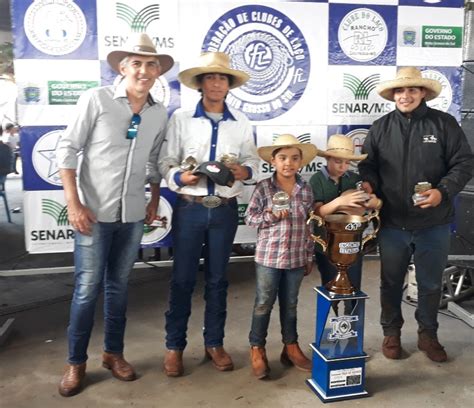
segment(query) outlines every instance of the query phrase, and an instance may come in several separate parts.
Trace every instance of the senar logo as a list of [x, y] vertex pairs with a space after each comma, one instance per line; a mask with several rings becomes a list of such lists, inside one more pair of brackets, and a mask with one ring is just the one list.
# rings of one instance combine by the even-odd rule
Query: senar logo
[[55, 200], [49, 199], [42, 199], [42, 213], [53, 217], [59, 227], [60, 226], [69, 225], [67, 209], [67, 206], [63, 205]]
[[132, 32], [145, 32], [150, 23], [160, 18], [160, 6], [157, 4], [153, 4], [146, 7], [138, 11], [137, 11], [127, 4], [123, 3], [116, 3], [116, 13], [118, 18], [126, 22], [129, 26]]
[[380, 74], [375, 74], [371, 75], [362, 80], [351, 74], [344, 73], [343, 86], [348, 89], [351, 90], [356, 100], [367, 100], [370, 94], [375, 88], [380, 81]]

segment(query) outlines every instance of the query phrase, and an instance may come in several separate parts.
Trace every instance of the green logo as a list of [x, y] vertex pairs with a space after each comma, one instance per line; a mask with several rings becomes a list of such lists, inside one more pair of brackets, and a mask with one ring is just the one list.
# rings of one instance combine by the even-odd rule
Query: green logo
[[58, 226], [69, 225], [67, 210], [67, 206], [64, 206], [56, 201], [49, 199], [42, 199], [42, 213], [49, 215], [54, 218]]
[[87, 90], [91, 88], [97, 87], [99, 85], [98, 81], [48, 81], [48, 96], [50, 105], [75, 105], [82, 94]]
[[344, 79], [343, 86], [348, 89], [352, 92], [356, 100], [367, 100], [370, 94], [375, 88], [380, 81], [380, 74], [375, 74], [371, 75], [362, 80], [351, 74], [344, 74]]
[[158, 20], [160, 16], [159, 9], [159, 5], [157, 4], [150, 5], [146, 7], [139, 11], [137, 11], [130, 6], [126, 4], [122, 3], [117, 3], [116, 6], [117, 17], [121, 19], [127, 23], [130, 27], [133, 32], [145, 32], [149, 24], [154, 20]]
[[462, 48], [462, 27], [436, 26], [422, 26], [422, 47], [449, 48]]
[[245, 213], [248, 206], [248, 204], [238, 204], [238, 225], [245, 225]]

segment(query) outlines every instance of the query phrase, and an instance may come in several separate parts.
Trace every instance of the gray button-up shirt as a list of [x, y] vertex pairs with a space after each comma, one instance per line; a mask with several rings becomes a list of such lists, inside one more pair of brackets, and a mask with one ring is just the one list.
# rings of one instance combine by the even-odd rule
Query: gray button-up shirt
[[[163, 105], [150, 97], [140, 113], [141, 118], [137, 138], [130, 140], [125, 137], [133, 114], [126, 95], [125, 80], [117, 86], [107, 86], [88, 90], [81, 96], [77, 104], [78, 112], [62, 135], [57, 148], [57, 159], [59, 168], [78, 170], [78, 185], [81, 202], [93, 211], [100, 222], [135, 222], [144, 219], [146, 206], [144, 186], [147, 182], [160, 183], [161, 179], [158, 169], [158, 156], [164, 136], [167, 119], [167, 112]], [[82, 159], [78, 169], [78, 154], [82, 152]]]

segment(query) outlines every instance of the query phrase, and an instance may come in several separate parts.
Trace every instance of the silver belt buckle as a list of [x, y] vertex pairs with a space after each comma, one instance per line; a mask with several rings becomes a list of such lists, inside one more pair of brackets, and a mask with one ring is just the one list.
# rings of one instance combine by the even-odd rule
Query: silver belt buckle
[[210, 195], [202, 198], [202, 204], [207, 208], [215, 208], [220, 206], [222, 202], [221, 198], [217, 196], [211, 195]]

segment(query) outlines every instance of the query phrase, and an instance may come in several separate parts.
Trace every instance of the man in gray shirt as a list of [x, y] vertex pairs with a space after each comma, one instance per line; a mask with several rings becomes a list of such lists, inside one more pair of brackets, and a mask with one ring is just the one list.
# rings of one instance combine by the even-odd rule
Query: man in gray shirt
[[[64, 189], [70, 223], [75, 230], [75, 286], [71, 308], [68, 331], [69, 353], [66, 370], [59, 386], [59, 393], [67, 398], [78, 393], [85, 375], [88, 345], [93, 325], [95, 306], [100, 289], [104, 289], [104, 328], [105, 334], [103, 360], [103, 366], [111, 370], [113, 375], [120, 380], [131, 381], [136, 379], [135, 370], [123, 357], [126, 316], [128, 277], [136, 258], [143, 231], [143, 223], [151, 223], [155, 217], [159, 201], [159, 186], [161, 179], [158, 169], [158, 156], [164, 136], [167, 119], [167, 112], [163, 105], [153, 99], [149, 92], [158, 76], [169, 70], [173, 64], [173, 60], [169, 55], [158, 54], [152, 40], [145, 34], [136, 34], [130, 36], [123, 49], [113, 51], [107, 55], [107, 61], [113, 69], [122, 75], [122, 81], [116, 86], [108, 86], [89, 90], [82, 95], [78, 103], [78, 113], [72, 120], [62, 136], [57, 149], [57, 158]], [[150, 182], [151, 198], [147, 205], [145, 201], [144, 185]]]

